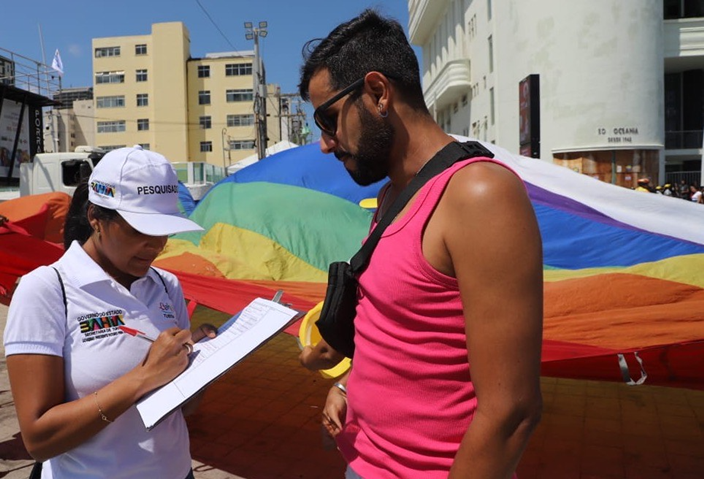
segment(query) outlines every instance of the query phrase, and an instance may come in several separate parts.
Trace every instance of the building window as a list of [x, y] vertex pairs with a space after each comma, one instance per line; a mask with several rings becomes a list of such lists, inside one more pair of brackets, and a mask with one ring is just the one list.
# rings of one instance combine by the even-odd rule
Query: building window
[[140, 131], [145, 131], [149, 130], [149, 119], [138, 119], [137, 122], [137, 130]]
[[104, 47], [95, 49], [95, 58], [120, 56], [120, 46], [114, 47]]
[[148, 76], [147, 71], [146, 69], [140, 69], [136, 70], [136, 82], [144, 82], [148, 80]]
[[253, 89], [239, 89], [237, 90], [226, 90], [226, 102], [234, 102], [253, 101]]
[[477, 23], [476, 14], [473, 14], [472, 16], [467, 23], [467, 36], [468, 34], [470, 40], [475, 37], [475, 36], [477, 32]]
[[672, 19], [701, 17], [704, 16], [704, 4], [702, 4], [701, 0], [664, 0], [664, 20]]
[[229, 142], [230, 150], [243, 150], [254, 149], [255, 145], [254, 140], [235, 140]]
[[250, 126], [254, 124], [254, 114], [248, 114], [246, 115], [227, 115], [227, 127], [246, 126]]
[[490, 88], [489, 93], [490, 91], [490, 119], [491, 125], [495, 125], [495, 103], [494, 88]]
[[199, 91], [199, 100], [198, 100], [200, 105], [209, 105], [211, 102], [210, 91]]
[[101, 145], [98, 147], [106, 152], [121, 148], [123, 148], [127, 145]]
[[489, 73], [493, 72], [493, 64], [494, 66], [493, 57], [493, 41], [492, 36], [489, 36], [488, 39], [489, 62]]
[[225, 71], [227, 76], [239, 76], [252, 75], [252, 63], [239, 63], [237, 64], [226, 64]]
[[145, 44], [137, 44], [135, 47], [135, 54], [138, 55], [146, 55], [147, 53], [147, 45]]
[[200, 144], [200, 151], [203, 152], [212, 152], [212, 141], [201, 141]]
[[96, 72], [95, 76], [95, 80], [96, 84], [119, 83], [124, 83], [124, 71], [115, 71], [111, 72]]
[[142, 107], [147, 106], [149, 105], [149, 101], [148, 94], [137, 94], [136, 97], [136, 103], [138, 107]]
[[211, 116], [201, 116], [199, 119], [199, 124], [202, 129], [209, 129], [212, 127]]
[[125, 98], [122, 94], [121, 96], [101, 96], [96, 98], [96, 108], [108, 108], [125, 107]]
[[118, 121], [101, 121], [97, 122], [97, 133], [116, 133], [125, 131], [125, 120], [120, 120]]
[[140, 146], [145, 150], [149, 150], [150, 148], [150, 144], [148, 143], [142, 143], [138, 145]]
[[198, 68], [198, 77], [201, 78], [206, 78], [210, 77], [210, 66], [206, 65], [199, 65]]

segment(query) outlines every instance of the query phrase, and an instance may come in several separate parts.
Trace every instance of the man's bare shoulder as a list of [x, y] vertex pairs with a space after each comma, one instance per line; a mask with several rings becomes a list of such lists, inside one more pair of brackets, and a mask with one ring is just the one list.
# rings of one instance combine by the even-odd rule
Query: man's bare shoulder
[[490, 200], [495, 203], [502, 198], [516, 198], [511, 192], [515, 192], [518, 197], [526, 197], [525, 188], [521, 179], [512, 171], [505, 166], [494, 162], [486, 161], [473, 162], [457, 171], [449, 182], [444, 196], [452, 202], [468, 202], [475, 203]]

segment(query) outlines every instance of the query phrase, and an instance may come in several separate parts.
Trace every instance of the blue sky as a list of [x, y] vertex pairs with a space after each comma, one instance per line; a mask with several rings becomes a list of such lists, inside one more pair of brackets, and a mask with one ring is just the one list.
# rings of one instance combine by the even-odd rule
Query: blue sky
[[173, 0], [123, 0], [110, 2], [102, 0], [0, 0], [3, 21], [0, 30], [0, 47], [38, 61], [43, 60], [39, 31], [41, 25], [46, 62], [50, 65], [55, 49], [59, 49], [64, 66], [63, 87], [92, 86], [92, 61], [91, 42], [92, 38], [150, 34], [152, 23], [182, 21], [190, 32], [192, 57], [203, 57], [206, 53], [253, 49], [253, 42], [245, 39], [244, 21], [268, 21], [268, 35], [260, 40], [260, 49], [266, 66], [268, 82], [279, 84], [283, 93], [292, 93], [296, 91], [299, 69], [302, 62], [301, 49], [307, 40], [324, 36], [339, 23], [349, 19], [368, 7], [376, 7], [383, 13], [396, 19], [406, 28], [408, 24], [408, 2], [404, 0]]

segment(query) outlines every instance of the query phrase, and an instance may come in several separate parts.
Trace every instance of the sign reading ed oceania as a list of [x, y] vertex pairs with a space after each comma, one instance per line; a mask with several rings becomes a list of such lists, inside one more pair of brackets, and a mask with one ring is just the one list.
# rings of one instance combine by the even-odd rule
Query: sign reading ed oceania
[[597, 128], [597, 134], [601, 136], [609, 134], [607, 138], [607, 143], [632, 143], [633, 139], [633, 135], [639, 135], [638, 127], [617, 127], [613, 128], [611, 132], [607, 132], [607, 128], [599, 127], [601, 128]]

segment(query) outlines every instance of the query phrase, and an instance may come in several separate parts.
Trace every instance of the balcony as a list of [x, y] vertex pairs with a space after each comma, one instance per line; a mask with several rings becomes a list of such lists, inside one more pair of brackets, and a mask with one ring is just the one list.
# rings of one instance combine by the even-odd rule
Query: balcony
[[664, 23], [664, 55], [666, 62], [666, 70], [669, 63], [676, 59], [685, 63], [681, 69], [694, 68], [701, 68], [702, 60], [704, 56], [704, 18], [684, 18], [675, 20], [666, 20]]
[[431, 82], [424, 92], [427, 104], [432, 105], [437, 109], [442, 108], [450, 104], [454, 101], [461, 95], [466, 93], [471, 87], [471, 73], [469, 60], [465, 59], [459, 59], [448, 62]]
[[446, 10], [449, 0], [411, 0], [409, 3], [409, 23], [408, 27], [410, 43], [421, 46], [428, 42], [431, 34], [433, 34], [441, 16]]

